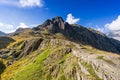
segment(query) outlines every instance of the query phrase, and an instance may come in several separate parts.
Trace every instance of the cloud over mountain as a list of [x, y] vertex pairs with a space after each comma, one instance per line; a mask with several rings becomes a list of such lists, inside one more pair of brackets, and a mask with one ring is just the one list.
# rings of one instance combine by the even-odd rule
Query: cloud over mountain
[[16, 28], [15, 25], [11, 24], [4, 23], [0, 22], [0, 31], [7, 33], [10, 33], [15, 31], [16, 29], [21, 28], [29, 28], [28, 25], [27, 25], [24, 23], [23, 22], [19, 23], [19, 24]]
[[67, 15], [66, 22], [68, 22], [70, 24], [75, 24], [80, 21], [80, 18], [75, 18], [71, 13]]
[[15, 31], [14, 30], [14, 26], [12, 24], [8, 24], [0, 22], [0, 31], [6, 32], [7, 33]]
[[21, 22], [17, 28], [28, 28], [28, 25], [24, 24], [26, 23]]
[[119, 17], [115, 20], [114, 20], [110, 23], [105, 24], [105, 28], [106, 28], [110, 30], [120, 30], [120, 16], [117, 16]]

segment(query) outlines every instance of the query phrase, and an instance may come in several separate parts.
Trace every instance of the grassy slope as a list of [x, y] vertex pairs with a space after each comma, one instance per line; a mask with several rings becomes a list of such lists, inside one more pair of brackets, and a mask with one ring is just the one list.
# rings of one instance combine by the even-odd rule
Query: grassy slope
[[[32, 52], [31, 54], [26, 57], [14, 62], [14, 64], [10, 66], [8, 66], [2, 74], [1, 76], [2, 80], [73, 80], [71, 79], [77, 80], [77, 76], [76, 73], [78, 70], [80, 75], [81, 74], [82, 76], [82, 74], [79, 67], [78, 62], [78, 58], [74, 56], [73, 55], [70, 51], [70, 48], [72, 47], [63, 46], [65, 45], [60, 46], [58, 45], [54, 45], [54, 49], [53, 46], [47, 46], [43, 49]], [[22, 44], [21, 42], [20, 46]], [[92, 76], [95, 77], [97, 76]], [[19, 46], [18, 47], [19, 49]], [[91, 72], [92, 74], [92, 71]]]
[[[41, 70], [40, 70], [42, 66], [42, 63], [45, 58], [47, 58], [48, 55], [50, 51], [49, 49], [48, 49], [44, 51], [33, 60], [35, 61], [33, 61], [27, 65], [22, 67], [18, 72], [13, 78], [13, 79], [22, 80], [24, 79], [25, 80], [25, 79], [30, 80], [35, 79], [39, 79], [39, 77], [41, 74]], [[34, 75], [34, 76], [33, 77], [33, 75]]]
[[[74, 71], [74, 64], [77, 64], [75, 63], [77, 62], [73, 63], [74, 60], [77, 60], [72, 57], [74, 56], [70, 53], [66, 51], [68, 50], [64, 47], [62, 46], [59, 47], [57, 47], [53, 50], [51, 50], [51, 47], [47, 47], [40, 51], [39, 50], [34, 52], [30, 55], [25, 58], [18, 61], [14, 62], [14, 64], [6, 68], [6, 69], [2, 75], [2, 80], [35, 80], [33, 79], [38, 80], [45, 80], [43, 79], [52, 80], [50, 79], [55, 80], [65, 80], [70, 78], [71, 74], [71, 73], [69, 72]], [[65, 64], [69, 65], [67, 68], [65, 65]], [[72, 62], [71, 63], [66, 62], [68, 61]], [[75, 76], [74, 73], [73, 75]]]

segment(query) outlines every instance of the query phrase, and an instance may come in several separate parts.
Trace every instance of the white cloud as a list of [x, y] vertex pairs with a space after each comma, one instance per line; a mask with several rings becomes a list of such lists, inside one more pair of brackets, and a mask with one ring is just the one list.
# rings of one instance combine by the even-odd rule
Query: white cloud
[[14, 25], [10, 24], [8, 24], [0, 22], [0, 31], [7, 33], [10, 33], [16, 31], [16, 29], [21, 28], [29, 28], [28, 25], [27, 25], [24, 23], [23, 22], [19, 23], [19, 24], [16, 28]]
[[117, 16], [119, 17], [115, 20], [114, 20], [110, 23], [105, 24], [104, 27], [95, 26], [94, 29], [95, 29], [104, 33], [106, 33], [110, 31], [119, 30], [120, 30], [120, 16]]
[[96, 30], [101, 31], [99, 32], [104, 32], [104, 28], [96, 28]]
[[41, 0], [0, 0], [0, 4], [13, 6], [22, 7], [42, 7], [43, 5], [43, 1]]
[[14, 26], [13, 25], [0, 22], [0, 31], [2, 31], [8, 33], [15, 31], [14, 28]]
[[26, 23], [21, 22], [17, 28], [28, 28], [28, 25], [24, 24]]
[[23, 7], [32, 7], [37, 6], [42, 7], [43, 5], [42, 0], [19, 0], [20, 5]]
[[70, 24], [75, 24], [80, 21], [80, 18], [76, 18], [73, 16], [72, 15], [71, 13], [67, 15], [66, 22], [68, 22]]
[[110, 23], [105, 24], [105, 28], [106, 28], [110, 30], [120, 30], [120, 16], [117, 16], [119, 17], [115, 20], [114, 20]]
[[94, 28], [95, 30], [105, 33], [106, 31], [107, 30], [103, 27], [99, 27], [97, 24]]

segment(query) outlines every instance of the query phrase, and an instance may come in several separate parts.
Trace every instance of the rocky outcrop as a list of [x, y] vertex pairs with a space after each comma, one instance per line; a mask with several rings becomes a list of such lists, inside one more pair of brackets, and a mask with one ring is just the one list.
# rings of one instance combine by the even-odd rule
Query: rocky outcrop
[[[111, 80], [109, 79], [114, 80], [119, 80], [120, 78], [118, 77], [120, 74], [119, 75], [120, 71], [120, 70], [116, 69], [119, 67], [120, 67], [120, 62], [119, 64], [120, 60], [119, 58], [120, 56], [118, 55], [108, 53], [104, 54], [96, 54], [97, 52], [90, 53], [87, 49], [86, 51], [81, 50], [81, 47], [76, 44], [76, 50], [75, 48], [72, 50], [74, 55], [77, 57], [78, 57], [78, 63], [81, 68], [82, 72], [87, 75], [91, 75], [95, 77], [96, 79], [94, 80]], [[83, 79], [84, 80], [84, 77], [82, 77]], [[90, 71], [89, 69], [90, 67]], [[92, 70], [94, 71], [91, 71]]]
[[33, 39], [29, 41], [24, 41], [23, 45], [22, 49], [23, 48], [21, 53], [19, 57], [26, 57], [28, 55], [30, 55], [28, 54], [36, 50], [37, 50], [40, 44], [43, 40], [44, 39], [38, 38], [37, 39]]

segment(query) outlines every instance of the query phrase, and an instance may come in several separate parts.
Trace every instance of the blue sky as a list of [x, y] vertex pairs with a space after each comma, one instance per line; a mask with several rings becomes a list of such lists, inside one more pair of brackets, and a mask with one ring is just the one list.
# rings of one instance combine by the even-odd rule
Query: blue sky
[[46, 19], [51, 18], [58, 16], [61, 16], [65, 20], [65, 22], [67, 17], [67, 21], [72, 24], [77, 23], [84, 26], [89, 27], [91, 27], [101, 31], [105, 32], [106, 29], [113, 30], [119, 30], [120, 28], [120, 16], [119, 18], [120, 12], [120, 0], [68, 0], [70, 1], [66, 0], [0, 0], [0, 31], [3, 31], [8, 33], [11, 32], [20, 27], [26, 28], [27, 27], [33, 27], [45, 21]]

